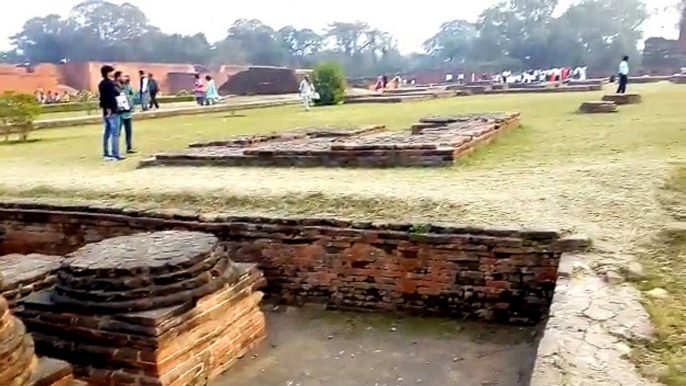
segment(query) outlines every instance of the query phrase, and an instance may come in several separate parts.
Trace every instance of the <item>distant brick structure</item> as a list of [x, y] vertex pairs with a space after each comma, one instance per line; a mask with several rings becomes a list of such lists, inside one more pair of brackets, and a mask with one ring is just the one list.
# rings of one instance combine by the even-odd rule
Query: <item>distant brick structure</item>
[[686, 67], [686, 0], [682, 7], [682, 14], [680, 24], [680, 34], [678, 40], [671, 40], [655, 37], [650, 38], [646, 40], [643, 58], [643, 70], [651, 75], [672, 75], [680, 72], [681, 68]]
[[[213, 77], [218, 87], [224, 85], [231, 78], [238, 74], [249, 73], [252, 83], [242, 86], [241, 93], [246, 94], [255, 94], [297, 92], [297, 71], [293, 69], [264, 67], [257, 67], [230, 65], [224, 65], [214, 68], [190, 64], [123, 62], [106, 63], [101, 62], [86, 62], [82, 63], [50, 64], [44, 63], [31, 66], [0, 64], [0, 92], [9, 91], [32, 93], [39, 89], [46, 91], [58, 91], [60, 86], [65, 86], [78, 90], [89, 90], [95, 92], [101, 79], [100, 68], [105, 64], [111, 64], [118, 70], [130, 76], [137, 88], [140, 70], [153, 74], [158, 83], [163, 94], [172, 94], [183, 90], [192, 91], [194, 83], [194, 76], [197, 72], [202, 76], [209, 75]], [[272, 79], [275, 72], [282, 74], [282, 78], [290, 80], [286, 87]], [[269, 92], [263, 92], [266, 86]]]

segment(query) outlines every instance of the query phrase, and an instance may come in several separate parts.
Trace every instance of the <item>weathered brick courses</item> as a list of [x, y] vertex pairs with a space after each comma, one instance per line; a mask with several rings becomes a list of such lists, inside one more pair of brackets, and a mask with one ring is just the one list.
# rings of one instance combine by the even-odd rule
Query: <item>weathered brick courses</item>
[[[93, 386], [108, 385], [204, 385], [226, 369], [265, 337], [265, 321], [259, 305], [263, 293], [254, 291], [265, 282], [254, 264], [233, 263], [216, 237], [208, 233], [176, 231], [164, 231], [109, 238], [94, 244], [89, 244], [70, 254], [59, 270], [57, 285], [53, 289], [34, 294], [24, 299], [17, 313], [29, 328], [36, 343], [37, 352], [73, 363], [78, 376]], [[73, 242], [82, 238], [64, 235]], [[208, 291], [203, 290], [209, 285], [214, 286]]]
[[[446, 224], [425, 225], [361, 222], [333, 219], [273, 218], [145, 211], [94, 206], [59, 206], [0, 203], [0, 228], [6, 232], [0, 250], [5, 253], [17, 252], [68, 253], [86, 243], [112, 237], [153, 230], [178, 229], [213, 233], [222, 241], [235, 262], [257, 263], [267, 279], [266, 292], [287, 302], [322, 301], [332, 308], [400, 311], [427, 314], [449, 315], [501, 322], [536, 323], [545, 315], [553, 293], [560, 255], [570, 247], [582, 248], [588, 245], [587, 240], [568, 239], [551, 230], [542, 229], [522, 230], [469, 227]], [[46, 237], [58, 241], [44, 244]]]
[[489, 142], [498, 135], [519, 126], [519, 113], [492, 114], [488, 113], [444, 117], [440, 122], [423, 121], [414, 125], [413, 130], [379, 133], [384, 127], [378, 125], [339, 129], [325, 128], [292, 131], [277, 135], [242, 136], [220, 141], [191, 144], [189, 149], [180, 152], [158, 154], [141, 162], [140, 166], [281, 166], [314, 167], [324, 166], [335, 167], [398, 167], [421, 166], [432, 167], [452, 165], [454, 161], [481, 145]]

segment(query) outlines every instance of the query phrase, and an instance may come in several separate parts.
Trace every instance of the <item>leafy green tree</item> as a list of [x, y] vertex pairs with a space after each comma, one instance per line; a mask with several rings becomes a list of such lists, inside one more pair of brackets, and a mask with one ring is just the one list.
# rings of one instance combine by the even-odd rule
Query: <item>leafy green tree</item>
[[320, 97], [320, 98], [314, 102], [318, 105], [335, 105], [341, 103], [345, 94], [346, 84], [345, 72], [340, 64], [334, 62], [320, 63], [315, 67], [313, 75], [313, 83]]

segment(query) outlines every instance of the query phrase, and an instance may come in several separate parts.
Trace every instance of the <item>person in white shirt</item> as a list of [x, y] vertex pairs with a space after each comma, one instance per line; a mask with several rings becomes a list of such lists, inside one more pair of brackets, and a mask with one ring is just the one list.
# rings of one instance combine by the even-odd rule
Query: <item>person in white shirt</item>
[[627, 86], [628, 82], [629, 70], [629, 63], [628, 65], [629, 57], [625, 55], [619, 65], [619, 86], [616, 94], [622, 94], [626, 93]]
[[316, 91], [312, 83], [309, 78], [309, 76], [305, 75], [302, 80], [299, 87], [300, 96], [303, 102], [304, 107], [306, 111], [309, 111], [312, 100], [315, 96]]
[[139, 84], [139, 97], [143, 112], [148, 109], [149, 82], [148, 78], [143, 70], [139, 70], [139, 75], [140, 79]]

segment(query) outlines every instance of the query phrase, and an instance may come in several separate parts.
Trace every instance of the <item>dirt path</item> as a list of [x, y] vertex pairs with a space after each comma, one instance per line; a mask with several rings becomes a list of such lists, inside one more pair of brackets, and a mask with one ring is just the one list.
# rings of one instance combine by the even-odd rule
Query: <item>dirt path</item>
[[449, 385], [472, 386], [496, 385], [501, 386], [526, 386], [535, 352], [534, 328], [491, 326], [450, 320], [412, 318], [398, 319], [393, 317], [367, 314], [355, 314], [280, 307], [279, 312], [266, 311], [269, 333], [266, 342], [257, 350], [238, 361], [236, 365], [214, 382], [214, 386], [297, 386], [383, 386], [410, 385], [441, 386]]

